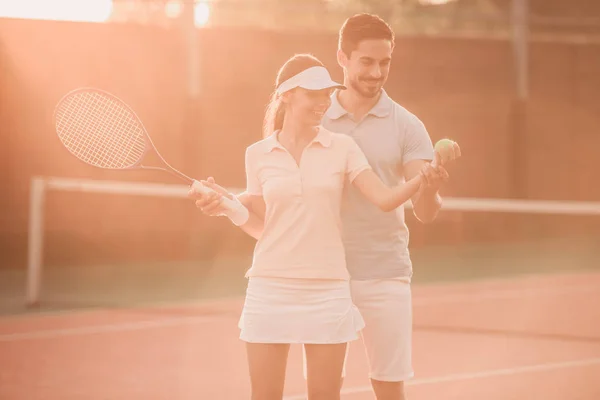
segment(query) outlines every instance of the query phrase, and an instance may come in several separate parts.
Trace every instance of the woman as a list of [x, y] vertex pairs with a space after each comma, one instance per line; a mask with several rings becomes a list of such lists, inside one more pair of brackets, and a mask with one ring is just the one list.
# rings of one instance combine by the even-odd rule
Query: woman
[[[246, 341], [253, 399], [268, 400], [282, 398], [289, 345], [293, 343], [305, 344], [307, 363], [307, 383], [309, 400], [340, 398], [340, 383], [347, 342], [358, 339], [358, 332], [364, 325], [362, 318], [352, 303], [340, 229], [340, 206], [344, 185], [353, 184], [376, 206], [387, 211], [394, 210], [417, 193], [422, 181], [421, 175], [395, 188], [387, 188], [371, 169], [363, 153], [350, 136], [329, 132], [319, 125], [330, 104], [332, 91], [343, 86], [331, 80], [328, 72], [319, 60], [309, 55], [296, 55], [284, 64], [277, 77], [276, 88], [265, 119], [264, 139], [248, 147], [246, 154], [247, 187], [243, 202], [250, 211], [248, 219], [233, 222], [257, 239], [252, 266], [245, 275], [249, 278], [244, 308], [239, 323], [242, 341]], [[191, 193], [192, 197], [201, 198], [200, 194]]]

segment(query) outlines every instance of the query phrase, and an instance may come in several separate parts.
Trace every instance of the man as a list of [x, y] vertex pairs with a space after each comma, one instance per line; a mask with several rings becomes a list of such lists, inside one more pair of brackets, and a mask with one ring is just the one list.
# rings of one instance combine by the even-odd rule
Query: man
[[[344, 85], [348, 89], [334, 92], [332, 103], [323, 120], [323, 126], [331, 131], [350, 135], [362, 149], [374, 170], [387, 185], [394, 186], [417, 175], [424, 169], [428, 184], [413, 202], [414, 213], [421, 222], [430, 222], [434, 220], [441, 206], [441, 199], [438, 193], [440, 186], [449, 179], [444, 167], [428, 166], [434, 154], [431, 140], [422, 122], [415, 116], [389, 98], [383, 88], [388, 76], [394, 47], [394, 34], [388, 24], [378, 17], [370, 14], [358, 14], [346, 20], [339, 32], [338, 62], [344, 71]], [[412, 345], [412, 309], [410, 283], [412, 275], [412, 266], [408, 249], [408, 233], [403, 211], [385, 213], [374, 206], [349, 184], [344, 196], [342, 211], [343, 231], [347, 265], [351, 278], [352, 298], [366, 322], [362, 337], [369, 361], [371, 384], [378, 400], [401, 400], [405, 398], [404, 381], [413, 377], [411, 349]], [[196, 203], [207, 215], [219, 214], [219, 198], [212, 196], [200, 198]], [[215, 185], [210, 178], [207, 184], [224, 193], [223, 189]], [[244, 194], [238, 198], [244, 203]]]
[[[412, 309], [410, 283], [412, 268], [408, 247], [408, 233], [403, 210], [397, 213], [384, 213], [374, 207], [352, 188], [348, 187], [342, 211], [342, 217], [347, 266], [351, 276], [352, 298], [364, 318], [363, 341], [369, 362], [371, 383], [378, 400], [399, 400], [405, 397], [403, 382], [413, 376], [411, 355], [412, 339]], [[345, 133], [354, 138], [375, 171], [385, 183], [391, 186], [412, 178], [432, 159], [434, 153], [430, 137], [422, 122], [415, 116], [389, 98], [383, 88], [389, 74], [394, 46], [394, 34], [390, 26], [376, 15], [360, 14], [347, 19], [340, 30], [337, 59], [344, 72], [344, 83], [347, 89], [334, 93], [331, 106], [324, 117], [323, 126], [333, 132]], [[441, 184], [449, 178], [442, 166], [439, 170], [428, 169], [429, 185], [418, 199], [413, 199], [414, 213], [421, 222], [430, 222], [434, 220], [441, 206], [441, 199], [438, 193]]]

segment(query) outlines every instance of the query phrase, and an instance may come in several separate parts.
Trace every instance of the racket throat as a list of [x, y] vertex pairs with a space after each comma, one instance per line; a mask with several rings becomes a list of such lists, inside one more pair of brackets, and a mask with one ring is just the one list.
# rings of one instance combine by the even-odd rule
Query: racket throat
[[148, 166], [140, 165], [139, 168], [143, 170], [154, 171], [159, 171], [168, 173], [168, 174], [177, 178], [189, 185], [193, 184], [194, 180], [186, 175], [177, 170], [173, 168], [167, 168]]

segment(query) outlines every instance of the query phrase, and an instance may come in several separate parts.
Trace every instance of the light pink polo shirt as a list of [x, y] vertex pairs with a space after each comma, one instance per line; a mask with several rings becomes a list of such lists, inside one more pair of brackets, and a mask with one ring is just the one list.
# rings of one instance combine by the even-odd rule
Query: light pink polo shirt
[[342, 240], [340, 209], [344, 185], [349, 184], [363, 171], [370, 168], [366, 157], [351, 137], [321, 129], [316, 137], [305, 149], [298, 165], [292, 156], [279, 142], [276, 133], [248, 147], [246, 153], [247, 194], [263, 196], [266, 206], [264, 231], [255, 248], [253, 263], [245, 276], [252, 277], [272, 277], [313, 279], [349, 279], [345, 261], [345, 253]]

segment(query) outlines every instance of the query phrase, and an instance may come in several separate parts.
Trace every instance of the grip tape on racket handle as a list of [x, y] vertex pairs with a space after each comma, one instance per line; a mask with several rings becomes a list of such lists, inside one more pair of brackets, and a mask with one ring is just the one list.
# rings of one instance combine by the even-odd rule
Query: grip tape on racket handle
[[[249, 210], [237, 199], [233, 200], [223, 195], [222, 203], [226, 210], [223, 215], [228, 217], [237, 227], [244, 224], [248, 221], [249, 217]], [[207, 194], [214, 193], [214, 190], [202, 184], [201, 182], [195, 180], [192, 184], [192, 188], [197, 192], [203, 194]]]

